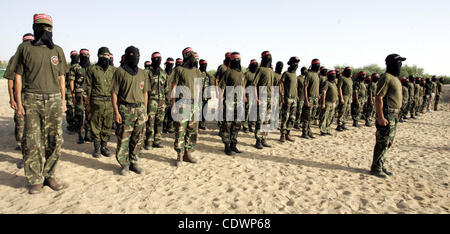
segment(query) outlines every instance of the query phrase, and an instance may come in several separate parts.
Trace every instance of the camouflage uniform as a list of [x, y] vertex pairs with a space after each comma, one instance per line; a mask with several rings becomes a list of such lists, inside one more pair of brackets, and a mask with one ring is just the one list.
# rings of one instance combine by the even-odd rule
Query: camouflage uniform
[[308, 95], [308, 100], [311, 106], [309, 108], [305, 103], [303, 111], [304, 113], [304, 118], [305, 116], [302, 126], [302, 130], [303, 136], [307, 136], [312, 137], [311, 126], [310, 128], [311, 122], [311, 121], [314, 117], [317, 109], [319, 105], [318, 101], [320, 84], [320, 80], [318, 76], [318, 73], [310, 71], [307, 75], [304, 82], [304, 87], [307, 87]]
[[414, 116], [417, 116], [419, 112], [421, 104], [422, 94], [422, 88], [419, 83], [418, 85], [416, 82], [415, 87], [415, 103]]
[[440, 102], [440, 97], [442, 90], [442, 86], [443, 84], [439, 81], [438, 80], [437, 87], [438, 88], [436, 88], [438, 92], [436, 94], [434, 106], [434, 110], [436, 111], [438, 110], [439, 100]]
[[[245, 130], [249, 129], [252, 133], [254, 126], [255, 128], [255, 121], [253, 121], [250, 119], [251, 107], [255, 105], [254, 104], [253, 102], [257, 99], [255, 98], [250, 98], [249, 94], [246, 93], [247, 101], [245, 104], [245, 121], [243, 124], [243, 129]], [[245, 74], [246, 84], [245, 88], [247, 89], [250, 85], [251, 87], [255, 76], [255, 75], [256, 74], [248, 70]]]
[[272, 112], [271, 101], [271, 93], [272, 85], [274, 82], [274, 73], [271, 68], [261, 67], [256, 71], [255, 79], [254, 77], [253, 84], [257, 90], [258, 99], [261, 98], [261, 94], [259, 94], [260, 90], [259, 91], [260, 87], [267, 87], [267, 100], [261, 99], [261, 102], [257, 109], [257, 120], [255, 130], [255, 139], [260, 142], [265, 140], [268, 135], [267, 129], [261, 132], [263, 125], [270, 125], [270, 117]]
[[304, 99], [305, 101], [304, 92], [304, 84], [305, 76], [303, 75], [301, 75], [297, 77], [298, 81], [297, 88], [298, 88], [298, 92], [297, 96], [298, 98], [296, 114], [296, 120], [294, 125], [294, 129], [295, 128], [299, 129], [303, 118], [302, 115], [302, 111], [304, 107]]
[[352, 102], [353, 86], [353, 82], [351, 78], [343, 76], [342, 75], [338, 82], [338, 89], [342, 89], [342, 93], [344, 102], [343, 105], [339, 100], [338, 110], [338, 114], [337, 125], [345, 127], [345, 125], [347, 118], [347, 114], [350, 108]]
[[321, 116], [319, 125], [322, 134], [330, 134], [331, 132], [331, 125], [334, 120], [334, 116], [336, 105], [337, 100], [338, 102], [338, 96], [337, 87], [335, 82], [331, 82], [327, 80], [323, 86], [323, 97], [321, 97], [325, 99], [325, 109], [322, 109], [323, 114]]
[[403, 121], [402, 118], [403, 120], [406, 116], [408, 112], [408, 107], [409, 93], [408, 86], [406, 85], [402, 85], [402, 95], [403, 99], [402, 101], [402, 105], [399, 118], [400, 120], [398, 121]]
[[168, 84], [166, 96], [166, 103], [165, 116], [163, 126], [164, 124], [164, 132], [174, 132], [174, 122], [172, 118], [171, 112], [172, 106], [171, 94], [172, 90], [172, 86], [171, 86], [173, 78], [174, 72], [177, 68], [176, 66], [172, 71], [170, 75], [167, 76], [167, 84]]
[[146, 131], [145, 146], [152, 146], [161, 145], [162, 131], [165, 114], [166, 104], [166, 95], [168, 91], [168, 87], [167, 83], [168, 75], [163, 69], [159, 68], [159, 75], [157, 75], [153, 67], [148, 71], [150, 79], [149, 84], [150, 85], [149, 98], [147, 110], [148, 116], [148, 120], [146, 126]]
[[75, 122], [75, 107], [73, 101], [71, 92], [70, 88], [70, 84], [69, 73], [67, 73], [66, 76], [66, 81], [65, 79], [66, 85], [65, 84], [66, 90], [66, 94], [65, 92], [66, 100], [66, 105], [67, 109], [66, 113], [67, 129], [70, 131], [75, 131], [75, 126], [74, 128]]
[[408, 85], [408, 92], [409, 96], [408, 105], [409, 110], [408, 110], [412, 119], [413, 118], [415, 117], [415, 110], [414, 112], [415, 106], [415, 94], [414, 89], [415, 91], [415, 86], [414, 82], [409, 82]]
[[281, 134], [285, 134], [290, 135], [290, 132], [295, 122], [297, 106], [298, 84], [298, 79], [295, 73], [287, 72], [284, 72], [281, 78], [281, 81], [283, 85], [283, 94], [284, 102], [282, 106], [281, 130]]
[[[354, 124], [354, 126], [358, 126], [358, 123], [360, 119], [361, 107], [362, 107], [364, 103], [362, 91], [363, 82], [358, 81], [354, 81], [353, 86], [353, 94], [354, 99], [351, 105], [351, 113]], [[359, 101], [359, 106], [356, 101], [356, 96], [357, 96]]]
[[[367, 126], [371, 126], [371, 124], [370, 124], [373, 120], [373, 118], [375, 110], [375, 98], [377, 86], [377, 84], [376, 82], [372, 82], [367, 85], [367, 99], [366, 103], [364, 107], [364, 117], [366, 125]], [[370, 100], [370, 95], [372, 98], [372, 100]]]
[[87, 104], [87, 97], [86, 90], [87, 80], [86, 82], [87, 77], [86, 73], [88, 69], [81, 67], [78, 63], [71, 66], [69, 73], [69, 79], [74, 82], [74, 96], [76, 101], [74, 117], [74, 126], [75, 130], [79, 133], [79, 139], [83, 138], [83, 134], [86, 141], [90, 135], [90, 129], [89, 118], [88, 114], [86, 110]]
[[[209, 86], [215, 86], [215, 82], [212, 76], [211, 76], [206, 72], [201, 72], [202, 84], [202, 89], [203, 93]], [[205, 110], [207, 107], [208, 100], [211, 98], [202, 98], [202, 110]], [[206, 122], [202, 112], [202, 118], [199, 124], [202, 128], [206, 127]], [[205, 94], [202, 95], [205, 96]]]

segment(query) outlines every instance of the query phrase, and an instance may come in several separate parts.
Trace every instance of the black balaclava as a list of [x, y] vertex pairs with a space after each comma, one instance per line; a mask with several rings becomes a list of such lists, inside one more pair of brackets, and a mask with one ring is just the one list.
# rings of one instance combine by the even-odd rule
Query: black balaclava
[[301, 60], [297, 57], [291, 57], [287, 64], [289, 65], [288, 70], [288, 72], [293, 73], [295, 73], [296, 72], [298, 68], [298, 64], [300, 61]]
[[181, 58], [177, 58], [176, 60], [175, 67], [177, 67], [183, 65], [183, 60]]
[[444, 82], [444, 78], [440, 78], [439, 81], [442, 85]]
[[140, 54], [139, 49], [133, 46], [129, 46], [125, 51], [125, 58], [123, 68], [126, 71], [131, 75], [135, 76], [138, 72], [138, 65], [140, 57]]
[[414, 76], [410, 75], [409, 78], [409, 82], [414, 83], [414, 79], [415, 81]]
[[420, 82], [420, 86], [424, 87], [426, 83], [425, 80], [421, 80]]
[[71, 60], [71, 64], [70, 62], [71, 65], [78, 64], [80, 59], [79, 56], [78, 52], [76, 51], [72, 51], [70, 56]]
[[252, 59], [250, 62], [249, 66], [248, 67], [249, 71], [253, 73], [255, 73], [258, 67], [258, 63], [256, 59]]
[[335, 82], [336, 80], [336, 72], [332, 70], [333, 71], [327, 72], [326, 77], [327, 75], [327, 80], [330, 82]]
[[324, 67], [321, 67], [320, 71], [320, 75], [323, 76], [327, 76], [328, 71], [329, 70]]
[[352, 69], [350, 67], [346, 67], [344, 70], [342, 75], [345, 77], [349, 78], [350, 77], [352, 73]]
[[408, 79], [405, 77], [404, 76], [401, 80], [402, 85], [406, 87], [408, 87]]
[[278, 61], [276, 64], [275, 69], [275, 73], [281, 74], [283, 69], [284, 65], [281, 61]]
[[198, 62], [200, 63], [199, 70], [202, 72], [206, 72], [207, 68], [207, 61], [206, 61], [202, 59]]
[[35, 39], [33, 34], [31, 33], [25, 33], [27, 34], [23, 35], [22, 42], [30, 42], [34, 40]]
[[183, 55], [183, 67], [189, 68], [190, 69], [194, 68], [195, 64], [195, 58], [194, 51], [189, 47], [188, 47], [184, 49], [182, 53]]
[[272, 57], [269, 51], [264, 51], [262, 54], [261, 67], [265, 67], [270, 68], [272, 67]]
[[199, 66], [199, 57], [197, 53], [195, 52], [194, 51], [194, 56], [195, 60], [194, 64], [194, 68], [198, 68]]
[[375, 73], [373, 73], [371, 77], [372, 77], [372, 82], [377, 83], [379, 79], [379, 74]]
[[364, 81], [366, 84], [370, 84], [372, 79], [370, 76], [367, 76]]
[[33, 29], [35, 37], [34, 41], [32, 41], [32, 44], [36, 46], [45, 45], [49, 48], [52, 49], [54, 48], [54, 44], [52, 38], [52, 26], [45, 24], [33, 24]]
[[438, 81], [437, 80], [436, 76], [432, 76], [431, 80], [434, 82]]
[[430, 78], [427, 78], [426, 80], [426, 84], [431, 84], [432, 83]]
[[230, 59], [230, 69], [232, 69], [236, 70], [240, 72], [241, 70], [241, 61], [240, 54], [237, 52], [233, 52], [232, 54], [231, 52]]
[[165, 66], [165, 71], [169, 76], [172, 73], [174, 64], [174, 59], [170, 57], [166, 59]]
[[416, 79], [415, 77], [415, 82], [416, 84], [420, 84], [421, 80], [420, 76], [419, 78], [418, 76]]
[[147, 70], [151, 68], [152, 62], [150, 61], [145, 61], [144, 64], [144, 68]]
[[359, 73], [358, 80], [359, 81], [361, 82], [364, 81], [366, 74], [366, 73], [362, 71]]
[[100, 47], [98, 51], [98, 60], [97, 64], [105, 70], [107, 70], [111, 62], [110, 61], [110, 52], [108, 48], [106, 47]]
[[90, 65], [90, 55], [89, 50], [85, 49], [81, 49], [80, 52], [80, 63], [79, 63], [81, 67], [86, 68], [88, 68]]
[[223, 61], [224, 65], [228, 67], [230, 64], [229, 65], [230, 61], [231, 52], [227, 52], [225, 55], [225, 60]]
[[400, 74], [401, 69], [402, 65], [402, 61], [405, 61], [406, 59], [397, 54], [392, 54], [388, 55], [385, 61], [386, 61], [386, 67], [387, 65], [386, 72], [394, 76], [397, 76], [397, 78]]
[[306, 76], [307, 74], [307, 68], [306, 67], [302, 67], [301, 70], [301, 74], [302, 76]]
[[340, 70], [335, 70], [336, 74], [336, 78], [339, 79], [341, 78]]
[[317, 72], [315, 73], [319, 72], [321, 66], [320, 65], [320, 60], [318, 59], [313, 59], [311, 65], [311, 72]]
[[151, 67], [152, 65], [153, 74], [159, 76], [160, 72], [160, 67], [162, 60], [161, 54], [158, 52], [154, 52], [152, 55], [152, 59], [151, 57], [152, 62]]

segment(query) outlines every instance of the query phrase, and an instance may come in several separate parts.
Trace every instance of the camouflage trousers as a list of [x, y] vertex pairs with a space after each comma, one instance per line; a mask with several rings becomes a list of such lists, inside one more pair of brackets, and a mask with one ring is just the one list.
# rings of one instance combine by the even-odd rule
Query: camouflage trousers
[[248, 100], [245, 104], [245, 120], [242, 124], [244, 130], [247, 129], [253, 129], [255, 126], [255, 121], [252, 121], [251, 117], [250, 119], [250, 115], [251, 109], [250, 109], [254, 104], [254, 100], [251, 100], [247, 95], [247, 100]]
[[264, 140], [267, 138], [269, 130], [270, 130], [268, 126], [272, 124], [270, 118], [272, 114], [271, 101], [270, 96], [269, 98], [268, 96], [267, 101], [262, 101], [260, 105], [258, 105], [257, 112], [257, 119], [255, 129], [255, 139], [258, 140]]
[[142, 103], [140, 107], [132, 107], [124, 105], [119, 105], [119, 112], [122, 118], [122, 124], [117, 123], [116, 133], [117, 139], [116, 159], [122, 168], [130, 166], [130, 164], [138, 164], [142, 146], [144, 141], [145, 127], [146, 109]]
[[303, 109], [304, 115], [304, 120], [302, 123], [302, 133], [305, 134], [312, 134], [311, 129], [311, 122], [313, 119], [315, 112], [313, 111], [318, 109], [318, 98], [314, 98], [310, 97], [309, 100], [309, 102], [311, 106], [309, 107], [305, 104]]
[[15, 130], [15, 138], [17, 143], [19, 147], [22, 147], [22, 142], [24, 138], [24, 128], [25, 126], [24, 117], [19, 115], [18, 114], [16, 110], [14, 114]]
[[326, 103], [325, 109], [322, 109], [322, 112], [319, 125], [320, 127], [321, 133], [331, 133], [331, 125], [334, 120], [334, 116], [336, 104], [334, 103]]
[[172, 106], [170, 105], [165, 105], [167, 106], [165, 110], [164, 122], [163, 125], [164, 131], [169, 131], [174, 130], [174, 122], [172, 118], [171, 112]]
[[297, 103], [296, 98], [285, 98], [284, 103], [282, 106], [281, 117], [282, 115], [281, 122], [281, 133], [284, 134], [288, 134], [291, 130], [295, 122], [297, 107]]
[[434, 110], [437, 111], [438, 109], [438, 107], [440, 99], [440, 95], [436, 95], [434, 105]]
[[90, 127], [92, 135], [92, 142], [108, 142], [110, 139], [110, 135], [112, 127], [114, 112], [111, 101], [107, 98], [100, 100], [95, 98], [91, 98], [90, 107], [91, 105], [91, 110]]
[[395, 110], [385, 111], [384, 116], [389, 121], [388, 125], [384, 127], [380, 126], [376, 122], [376, 129], [377, 127], [376, 136], [376, 143], [374, 148], [373, 159], [371, 170], [380, 172], [385, 167], [386, 159], [386, 154], [388, 150], [394, 142], [396, 131], [397, 126], [399, 118], [399, 109]]
[[23, 105], [25, 112], [24, 122], [25, 122], [23, 147], [25, 176], [30, 185], [42, 184], [46, 178], [54, 178], [56, 166], [61, 154], [61, 147], [63, 143], [62, 124], [62, 100], [60, 94], [45, 95], [25, 93]]
[[74, 123], [74, 116], [75, 110], [73, 102], [71, 95], [67, 94], [66, 95], [66, 104], [67, 110], [65, 114], [66, 114], [66, 118], [67, 124], [68, 129], [73, 129]]
[[351, 96], [344, 96], [344, 104], [339, 103], [338, 108], [338, 114], [337, 125], [340, 126], [345, 126], [345, 124], [347, 120], [347, 114], [350, 109], [351, 103], [350, 105], [352, 98], [351, 100]]
[[374, 107], [374, 103], [373, 105], [369, 99], [365, 104], [363, 108], [363, 112], [364, 118], [367, 124], [373, 121], [374, 111], [375, 113]]
[[414, 99], [410, 101], [409, 109], [410, 115], [411, 117], [415, 117], [416, 115], [416, 102]]
[[424, 95], [422, 104], [421, 108], [421, 112], [424, 112], [422, 111], [427, 110], [427, 108], [429, 105], [431, 95]]
[[399, 116], [399, 118], [403, 118], [407, 116], [409, 108], [409, 102], [406, 100], [404, 100], [404, 102], [402, 104], [401, 110]]
[[420, 112], [421, 112], [422, 105], [423, 101], [423, 97], [419, 97], [418, 99], [417, 97], [416, 104], [416, 115]]
[[174, 150], [179, 154], [189, 150], [193, 150], [196, 144], [198, 135], [198, 122], [194, 120], [194, 104], [190, 105], [187, 105], [180, 108], [179, 113], [181, 115], [187, 111], [188, 112], [187, 117], [182, 119], [179, 121], [174, 121], [175, 133]]
[[89, 118], [88, 114], [86, 110], [87, 103], [86, 100], [87, 99], [86, 94], [78, 92], [80, 93], [75, 93], [76, 104], [74, 110], [74, 128], [78, 133], [82, 135], [86, 133], [90, 134], [90, 129]]
[[295, 126], [298, 127], [300, 126], [303, 118], [302, 116], [304, 104], [304, 101], [299, 101], [297, 104], [296, 117]]
[[161, 144], [162, 133], [166, 107], [165, 105], [165, 101], [163, 100], [159, 101], [152, 98], [151, 98], [148, 103], [147, 111], [148, 115], [148, 120], [146, 124], [146, 133], [145, 144], [148, 145], [156, 144], [157, 145]]
[[[224, 120], [221, 126], [222, 128], [222, 133], [221, 137], [224, 144], [232, 144], [236, 145], [238, 143], [237, 138], [239, 132], [241, 128], [241, 121], [238, 120], [238, 104], [233, 102], [232, 106], [234, 106], [234, 110], [232, 107], [227, 107], [227, 105], [224, 106], [225, 109], [224, 114]], [[226, 117], [227, 113], [233, 113], [233, 120], [229, 121]]]
[[361, 114], [362, 108], [365, 104], [366, 100], [361, 98], [359, 100], [360, 104], [358, 105], [354, 100], [351, 105], [351, 110], [352, 120], [355, 121], [359, 121], [361, 118]]

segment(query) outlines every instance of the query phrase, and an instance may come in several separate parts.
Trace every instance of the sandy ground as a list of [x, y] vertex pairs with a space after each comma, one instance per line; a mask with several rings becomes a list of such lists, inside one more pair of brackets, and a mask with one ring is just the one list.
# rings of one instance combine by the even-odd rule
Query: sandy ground
[[[396, 175], [384, 180], [368, 174], [375, 142], [375, 128], [353, 128], [349, 131], [313, 140], [299, 139], [300, 131], [293, 132], [297, 142], [280, 144], [278, 131], [269, 135], [269, 142], [275, 148], [258, 151], [252, 146], [255, 142], [252, 134], [239, 133], [240, 149], [246, 153], [229, 157], [223, 153], [223, 145], [215, 130], [202, 131], [194, 155], [201, 163], [194, 165], [186, 165], [181, 168], [174, 167], [175, 153], [173, 149], [173, 136], [164, 134], [164, 148], [144, 152], [141, 163], [146, 172], [142, 175], [132, 173], [126, 177], [119, 175], [119, 166], [114, 157], [96, 159], [91, 156], [93, 149], [92, 144], [76, 145], [76, 135], [69, 135], [64, 128], [64, 143], [56, 177], [69, 186], [64, 190], [56, 192], [45, 186], [43, 193], [29, 196], [23, 169], [17, 169], [16, 165], [22, 156], [15, 149], [13, 111], [9, 108], [6, 81], [0, 80], [0, 187], [0, 213], [232, 213], [441, 213], [448, 214], [450, 210], [449, 170], [450, 160], [450, 86], [445, 87], [446, 92], [440, 111], [425, 114], [414, 120], [399, 125], [395, 144], [388, 153], [388, 165]], [[112, 136], [110, 147], [114, 151], [116, 138]], [[319, 133], [318, 127], [314, 126], [313, 133]]]

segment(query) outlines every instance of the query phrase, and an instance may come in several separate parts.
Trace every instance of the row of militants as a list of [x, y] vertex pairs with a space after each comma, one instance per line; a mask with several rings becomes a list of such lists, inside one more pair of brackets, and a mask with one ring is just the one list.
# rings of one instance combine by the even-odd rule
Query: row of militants
[[[112, 156], [107, 147], [114, 122], [117, 139], [116, 158], [121, 167], [121, 175], [127, 175], [131, 170], [141, 175], [140, 158], [143, 149], [161, 148], [161, 132], [175, 133], [174, 148], [177, 154], [177, 166], [181, 166], [183, 162], [196, 163], [193, 154], [197, 142], [199, 128], [206, 129], [206, 119], [203, 114], [200, 120], [193, 117], [198, 111], [195, 104], [205, 108], [212, 97], [211, 93], [196, 97], [203, 90], [211, 86], [219, 99], [218, 113], [225, 118], [219, 122], [219, 133], [225, 146], [225, 154], [242, 153], [237, 147], [237, 136], [243, 124], [243, 132], [254, 132], [256, 149], [271, 148], [267, 141], [268, 132], [275, 130], [281, 118], [281, 142], [294, 140], [291, 135], [291, 128], [302, 127], [302, 138], [312, 139], [311, 123], [318, 119], [322, 136], [330, 135], [330, 126], [337, 115], [338, 131], [346, 130], [345, 124], [347, 116], [351, 114], [355, 127], [363, 117], [369, 127], [376, 111], [377, 140], [371, 174], [381, 177], [392, 174], [384, 167], [386, 151], [392, 144], [398, 119], [405, 119], [408, 112], [414, 117], [420, 112], [431, 109], [433, 100], [436, 110], [443, 85], [434, 78], [424, 81], [419, 78], [402, 79], [404, 87], [402, 91], [399, 76], [403, 58], [395, 54], [386, 57], [387, 71], [384, 75], [373, 74], [368, 78], [364, 72], [359, 72], [353, 80], [351, 67], [345, 68], [341, 76], [339, 70], [328, 70], [322, 67], [319, 59], [312, 60], [310, 68], [301, 68], [301, 74], [297, 76], [300, 59], [294, 56], [289, 59], [287, 72], [282, 73], [283, 64], [278, 62], [273, 72], [271, 51], [262, 51], [260, 66], [256, 60], [251, 60], [248, 71], [244, 74], [241, 67], [241, 57], [238, 52], [226, 53], [224, 63], [219, 66], [215, 78], [207, 74], [207, 62], [199, 59], [198, 54], [189, 46], [182, 51], [182, 58], [175, 61], [169, 57], [165, 63], [165, 69], [161, 68], [162, 55], [158, 52], [153, 53], [151, 60], [145, 63], [146, 70], [139, 69], [140, 53], [138, 48], [131, 46], [126, 49], [119, 67], [114, 67], [112, 55], [107, 47], [102, 47], [97, 51], [98, 62], [90, 65], [90, 50], [71, 51], [71, 63], [68, 67], [62, 48], [53, 43], [53, 19], [47, 14], [34, 14], [33, 19], [33, 34], [26, 34], [14, 55], [9, 62], [5, 77], [9, 79], [8, 85], [12, 107], [15, 111], [16, 139], [23, 155], [23, 165], [31, 194], [40, 193], [44, 184], [57, 191], [65, 187], [55, 180], [55, 169], [60, 157], [63, 140], [62, 127], [62, 116], [65, 111], [69, 130], [78, 133], [78, 143], [93, 142], [94, 148], [93, 157]], [[246, 87], [246, 92], [234, 92], [232, 96], [224, 95], [226, 88]], [[238, 118], [244, 112], [244, 118]], [[254, 117], [249, 113], [257, 113]]]

